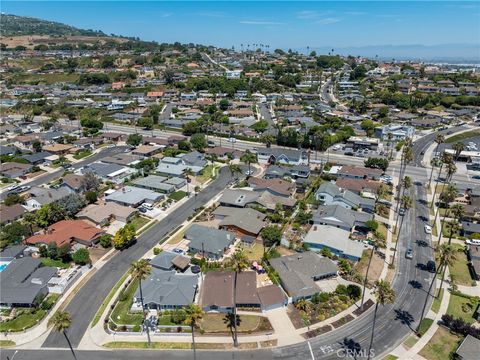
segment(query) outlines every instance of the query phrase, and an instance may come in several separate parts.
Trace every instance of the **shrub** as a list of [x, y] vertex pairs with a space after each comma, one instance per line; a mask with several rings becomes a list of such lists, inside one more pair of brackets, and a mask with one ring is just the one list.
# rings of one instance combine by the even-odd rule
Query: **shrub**
[[135, 325], [134, 327], [133, 325], [132, 332], [140, 332], [141, 328], [140, 329], [140, 325]]
[[444, 325], [454, 332], [464, 335], [470, 335], [480, 340], [480, 329], [466, 323], [463, 319], [459, 318], [455, 319], [452, 315], [444, 314], [441, 319]]
[[154, 255], [156, 255], [160, 254], [163, 250], [160, 248], [155, 247], [153, 250]]
[[362, 292], [361, 288], [358, 285], [350, 284], [347, 287], [347, 292], [350, 298], [354, 299], [355, 300], [359, 299], [362, 293]]
[[107, 248], [111, 247], [112, 244], [111, 241], [112, 236], [109, 234], [103, 234], [100, 238], [100, 244], [103, 248]]
[[337, 294], [342, 295], [346, 295], [348, 294], [347, 289], [348, 288], [344, 285], [340, 285], [342, 284], [338, 285], [335, 291]]

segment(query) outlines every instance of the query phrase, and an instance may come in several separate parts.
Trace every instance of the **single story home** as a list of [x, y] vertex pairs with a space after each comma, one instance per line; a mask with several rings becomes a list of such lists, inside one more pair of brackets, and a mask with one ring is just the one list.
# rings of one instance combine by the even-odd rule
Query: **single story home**
[[266, 225], [265, 219], [266, 215], [256, 210], [249, 208], [240, 208], [219, 206], [212, 213], [216, 218], [221, 220], [218, 226], [220, 228], [234, 232], [240, 237], [244, 235], [248, 235], [256, 237]]
[[276, 148], [258, 148], [257, 153], [259, 163], [267, 163], [272, 164], [283, 163], [289, 165], [295, 165], [306, 164], [308, 161], [308, 155], [307, 151], [303, 150], [290, 149]]
[[109, 181], [118, 184], [123, 183], [128, 177], [136, 172], [136, 170], [132, 168], [111, 163], [95, 162], [85, 166], [82, 170], [82, 173], [85, 174], [88, 172], [92, 172], [104, 181]]
[[351, 210], [339, 205], [330, 205], [326, 206], [319, 206], [313, 215], [311, 222], [312, 224], [321, 225], [327, 225], [339, 228], [351, 232], [356, 226], [360, 227], [364, 227], [367, 221], [371, 220], [374, 218], [373, 214]]
[[121, 205], [114, 202], [107, 202], [99, 204], [91, 204], [86, 207], [79, 212], [76, 216], [78, 219], [91, 221], [93, 223], [100, 226], [104, 226], [112, 220], [116, 220], [121, 222], [126, 223], [135, 216], [138, 212], [137, 210], [130, 207]]
[[143, 202], [150, 203], [154, 203], [162, 199], [165, 196], [155, 191], [132, 186], [124, 186], [124, 187], [106, 196], [105, 199], [106, 202], [115, 202], [121, 205], [133, 207], [139, 207]]
[[221, 259], [229, 248], [235, 241], [235, 234], [231, 232], [212, 228], [197, 224], [192, 224], [187, 230], [185, 234], [185, 239], [190, 240], [189, 247], [189, 252], [195, 254], [199, 254], [207, 258], [217, 260]]
[[330, 250], [334, 255], [354, 261], [359, 261], [361, 258], [364, 250], [366, 249], [364, 244], [358, 241], [350, 240], [350, 231], [328, 225], [313, 225], [302, 241], [307, 244], [312, 251], [319, 251], [325, 248]]
[[174, 252], [167, 251], [163, 251], [157, 255], [152, 259], [151, 258], [150, 264], [152, 267], [164, 270], [174, 270], [185, 271], [188, 267], [190, 263], [190, 258], [186, 256], [181, 255]]
[[292, 302], [296, 302], [301, 299], [310, 299], [313, 295], [318, 294], [321, 290], [315, 281], [336, 277], [338, 273], [337, 266], [332, 260], [320, 256], [313, 252], [307, 251], [307, 252], [271, 259], [270, 264], [279, 275], [281, 284]]
[[2, 204], [1, 203], [0, 208], [0, 224], [3, 225], [11, 223], [21, 218], [25, 214], [26, 210], [21, 204], [16, 204], [9, 206]]
[[133, 181], [134, 186], [159, 192], [164, 193], [173, 193], [176, 189], [174, 185], [166, 183], [164, 182], [168, 179], [166, 177], [155, 175], [150, 175], [146, 177], [142, 177], [138, 178]]

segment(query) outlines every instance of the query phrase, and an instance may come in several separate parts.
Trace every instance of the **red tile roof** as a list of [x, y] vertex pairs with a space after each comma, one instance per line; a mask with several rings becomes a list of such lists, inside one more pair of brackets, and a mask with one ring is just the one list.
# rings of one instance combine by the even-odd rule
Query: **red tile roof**
[[50, 226], [46, 229], [45, 234], [35, 235], [25, 240], [27, 244], [48, 244], [54, 241], [59, 246], [71, 243], [73, 241], [81, 243], [85, 245], [91, 245], [104, 233], [102, 230], [90, 225], [84, 221], [76, 220], [62, 220]]

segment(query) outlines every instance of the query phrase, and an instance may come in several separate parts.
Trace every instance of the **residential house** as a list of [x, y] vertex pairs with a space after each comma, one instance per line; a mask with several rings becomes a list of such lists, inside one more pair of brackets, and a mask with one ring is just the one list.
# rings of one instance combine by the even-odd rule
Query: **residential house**
[[219, 228], [234, 232], [240, 237], [244, 235], [248, 235], [256, 237], [266, 225], [265, 219], [266, 215], [253, 209], [247, 208], [242, 208], [219, 206], [212, 213], [216, 219], [220, 219]]
[[150, 261], [150, 265], [155, 268], [163, 270], [177, 270], [182, 272], [186, 270], [189, 266], [190, 262], [190, 258], [186, 256], [181, 255], [174, 252], [167, 251], [163, 251], [157, 255]]
[[155, 175], [150, 175], [146, 177], [141, 177], [134, 180], [133, 183], [136, 187], [138, 187], [151, 190], [156, 191], [163, 193], [170, 193], [174, 192], [177, 188], [173, 185], [164, 182], [168, 179], [166, 177]]
[[27, 155], [23, 155], [22, 158], [26, 160], [29, 164], [34, 165], [39, 165], [44, 163], [47, 162], [47, 158], [51, 157], [53, 155], [49, 152], [43, 151], [40, 152]]
[[120, 154], [115, 154], [111, 156], [107, 157], [105, 157], [101, 159], [102, 163], [115, 164], [121, 166], [131, 166], [135, 165], [140, 162], [141, 158], [140, 156], [122, 153]]
[[356, 179], [367, 179], [378, 180], [384, 171], [378, 169], [370, 168], [359, 166], [347, 165], [343, 165], [337, 173], [337, 177]]
[[306, 164], [308, 161], [308, 155], [307, 151], [301, 150], [290, 149], [276, 148], [258, 148], [257, 153], [259, 163], [267, 163], [272, 164], [283, 163], [289, 165], [295, 165]]
[[317, 294], [321, 291], [319, 286], [315, 282], [322, 279], [326, 279], [336, 277], [338, 272], [337, 267], [333, 261], [327, 258], [320, 256], [313, 252], [307, 251], [307, 252], [271, 259], [270, 264], [279, 275], [281, 284], [284, 289], [289, 296], [289, 301], [296, 302], [301, 299], [310, 299], [313, 295]]
[[160, 200], [165, 196], [157, 192], [150, 190], [132, 186], [125, 186], [122, 188], [107, 195], [106, 194], [105, 201], [110, 202], [112, 201], [124, 206], [137, 207], [144, 203], [150, 203], [152, 204]]
[[21, 204], [16, 204], [9, 206], [2, 204], [1, 203], [0, 208], [0, 225], [10, 224], [11, 223], [15, 221], [20, 219], [25, 214], [26, 210]]
[[67, 188], [70, 192], [81, 193], [85, 188], [85, 184], [84, 177], [81, 175], [73, 174], [69, 173], [64, 176], [60, 185], [60, 188]]
[[217, 260], [221, 259], [235, 241], [235, 234], [228, 231], [211, 228], [197, 224], [192, 224], [187, 230], [185, 234], [185, 239], [190, 240], [189, 247], [189, 253], [198, 254], [207, 258]]
[[136, 172], [136, 170], [129, 167], [122, 166], [114, 164], [110, 164], [101, 162], [95, 162], [84, 166], [81, 173], [85, 174], [88, 172], [92, 172], [104, 181], [109, 181], [118, 184], [123, 183], [128, 177]]
[[375, 201], [372, 199], [360, 197], [360, 196], [348, 190], [342, 190], [336, 185], [330, 182], [322, 183], [315, 193], [315, 198], [323, 204], [326, 205], [340, 205], [348, 209], [362, 209], [363, 211], [372, 212], [374, 211]]
[[311, 222], [317, 225], [329, 225], [350, 232], [356, 227], [365, 227], [367, 221], [371, 220], [374, 218], [372, 214], [361, 212], [351, 210], [339, 205], [331, 205], [327, 206], [319, 206], [313, 215]]
[[134, 217], [138, 212], [136, 209], [118, 204], [114, 202], [107, 202], [99, 204], [91, 204], [86, 207], [76, 214], [77, 219], [89, 221], [99, 226], [104, 226], [113, 220], [120, 221], [118, 222], [126, 223]]
[[350, 231], [328, 225], [313, 225], [303, 240], [304, 243], [307, 244], [312, 251], [319, 251], [325, 248], [331, 251], [334, 255], [354, 261], [359, 261], [365, 249], [365, 245], [361, 242], [355, 241], [349, 239]]
[[466, 237], [470, 237], [472, 235], [477, 233], [480, 234], [480, 224], [466, 221], [462, 221], [461, 226], [462, 224], [462, 235]]
[[480, 245], [469, 245], [467, 255], [468, 253], [468, 258], [470, 262], [469, 267], [471, 270], [472, 275], [475, 280], [480, 280]]
[[28, 192], [28, 197], [26, 201], [26, 207], [29, 211], [38, 209], [42, 206], [48, 204], [61, 200], [65, 198], [72, 193], [70, 190], [64, 187], [61, 187], [57, 189], [50, 188], [36, 187], [32, 187]]
[[[143, 303], [147, 309], [165, 310], [170, 309], [178, 309], [186, 307], [194, 302], [198, 284], [198, 275], [177, 273], [175, 270], [164, 270], [153, 267], [150, 274], [146, 279], [142, 281], [142, 287]], [[134, 302], [133, 309], [138, 308], [141, 312], [141, 306], [140, 289], [138, 289], [134, 296]]]
[[31, 171], [32, 167], [32, 165], [31, 164], [27, 164], [12, 162], [6, 162], [0, 164], [0, 174], [4, 177], [6, 177], [12, 179], [22, 177], [24, 176]]
[[480, 340], [471, 335], [467, 335], [460, 344], [455, 352], [455, 359], [462, 360], [477, 360], [480, 347]]
[[341, 189], [349, 190], [355, 193], [360, 195], [364, 193], [376, 194], [382, 183], [381, 182], [367, 179], [361, 179], [355, 178], [355, 179], [343, 177], [336, 180], [336, 185]]
[[104, 234], [104, 231], [87, 223], [87, 222], [79, 220], [63, 220], [49, 226], [43, 234], [34, 235], [26, 239], [25, 242], [32, 245], [47, 245], [53, 242], [59, 247], [67, 244], [78, 243], [87, 246], [91, 246], [97, 243], [102, 235]]
[[9, 308], [14, 307], [33, 307], [39, 305], [44, 298], [48, 293], [48, 288], [47, 284], [49, 280], [57, 274], [57, 269], [52, 267], [43, 267], [41, 260], [30, 257], [25, 257], [14, 259], [7, 267], [0, 272], [0, 306]]
[[133, 156], [134, 155], [135, 155], [146, 158], [150, 157], [160, 152], [162, 148], [163, 147], [158, 146], [148, 145], [141, 145], [137, 147], [132, 151]]
[[[15, 245], [12, 245], [8, 246], [1, 251], [0, 252], [0, 262], [4, 263], [8, 263], [15, 259], [21, 258], [25, 256], [26, 252], [27, 246], [23, 244], [19, 244]], [[3, 264], [7, 266], [9, 265], [7, 264]]]
[[250, 187], [256, 192], [262, 192], [266, 191], [272, 194], [277, 196], [290, 197], [295, 190], [294, 184], [288, 181], [280, 179], [263, 179], [255, 177], [250, 177], [247, 181]]
[[259, 194], [252, 191], [239, 189], [226, 189], [223, 193], [219, 200], [219, 204], [222, 206], [238, 207], [243, 208], [250, 204], [254, 202], [259, 198]]
[[51, 145], [46, 145], [42, 147], [43, 151], [45, 151], [56, 155], [60, 155], [65, 154], [74, 147], [72, 145], [60, 144], [53, 144]]

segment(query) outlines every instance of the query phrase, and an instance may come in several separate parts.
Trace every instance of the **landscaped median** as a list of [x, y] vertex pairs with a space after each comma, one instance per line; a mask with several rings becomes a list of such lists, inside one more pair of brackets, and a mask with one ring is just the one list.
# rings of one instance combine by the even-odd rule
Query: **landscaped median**
[[14, 341], [10, 340], [0, 340], [0, 348], [12, 347], [16, 345], [16, 343]]
[[[192, 350], [192, 343], [184, 342], [152, 342], [149, 347], [148, 342], [136, 342], [118, 341], [116, 342], [110, 342], [103, 345], [105, 347], [115, 349], [121, 348], [126, 349], [144, 349], [185, 350]], [[211, 350], [226, 350], [233, 349], [233, 343], [208, 343], [196, 342], [195, 347], [196, 349]], [[240, 343], [237, 349], [257, 349], [259, 346], [257, 342], [248, 342], [244, 343]], [[261, 348], [275, 346], [277, 342], [261, 342]]]

